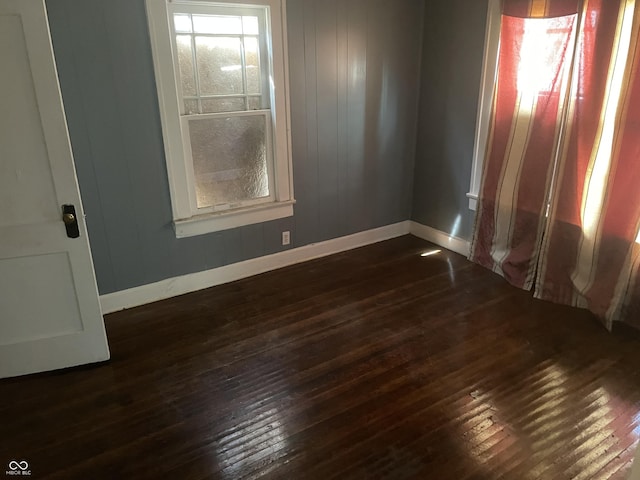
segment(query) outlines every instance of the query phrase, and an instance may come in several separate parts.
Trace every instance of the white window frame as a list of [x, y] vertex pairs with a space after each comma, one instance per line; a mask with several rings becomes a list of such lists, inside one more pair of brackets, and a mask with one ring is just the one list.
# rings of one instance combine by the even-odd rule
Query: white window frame
[[[253, 0], [249, 3], [236, 0], [215, 1], [201, 0], [145, 0], [146, 4], [165, 151], [172, 205], [173, 221], [177, 238], [193, 236], [292, 216], [294, 204], [290, 128], [287, 42], [286, 44], [286, 0]], [[190, 141], [185, 135], [184, 127], [188, 117], [181, 114], [182, 108], [179, 71], [175, 68], [171, 25], [174, 5], [183, 5], [189, 8], [208, 9], [214, 14], [225, 8], [264, 8], [266, 21], [269, 65], [267, 65], [270, 89], [270, 110], [246, 111], [248, 115], [262, 114], [271, 116], [271, 122], [267, 122], [267, 148], [273, 152], [273, 171], [269, 169], [270, 201], [244, 202], [238, 207], [230, 206], [225, 209], [197, 208], [193, 178], [193, 165], [190, 154]], [[228, 113], [198, 115], [209, 117], [224, 116]]]
[[491, 121], [491, 114], [497, 71], [501, 22], [501, 0], [487, 0], [488, 6], [483, 62], [483, 69], [481, 79], [476, 125], [472, 168], [470, 188], [467, 194], [470, 209], [475, 211], [482, 181], [482, 172], [486, 153], [487, 143]]

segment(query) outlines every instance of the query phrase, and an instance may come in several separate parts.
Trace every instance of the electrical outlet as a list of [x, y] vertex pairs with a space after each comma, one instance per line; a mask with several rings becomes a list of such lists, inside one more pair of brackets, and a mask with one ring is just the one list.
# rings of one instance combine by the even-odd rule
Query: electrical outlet
[[290, 243], [290, 232], [288, 231], [283, 231], [282, 234], [282, 245], [289, 245]]

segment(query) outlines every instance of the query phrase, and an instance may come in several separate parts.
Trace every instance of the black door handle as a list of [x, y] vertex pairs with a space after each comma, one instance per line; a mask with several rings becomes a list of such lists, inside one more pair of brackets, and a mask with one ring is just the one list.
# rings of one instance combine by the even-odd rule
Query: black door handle
[[62, 219], [65, 225], [68, 238], [78, 238], [80, 235], [78, 223], [76, 215], [75, 208], [73, 205], [62, 205]]

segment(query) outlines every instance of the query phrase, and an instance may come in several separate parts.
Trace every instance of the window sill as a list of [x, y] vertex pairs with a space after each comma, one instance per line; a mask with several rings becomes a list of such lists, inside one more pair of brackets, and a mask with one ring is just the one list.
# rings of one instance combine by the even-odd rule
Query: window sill
[[175, 220], [174, 227], [177, 238], [183, 238], [225, 230], [247, 225], [265, 222], [281, 218], [293, 216], [293, 207], [295, 200], [290, 201], [269, 203], [260, 205], [195, 216], [187, 219]]
[[466, 195], [469, 200], [469, 209], [476, 212], [477, 206], [478, 195], [474, 193], [467, 193]]

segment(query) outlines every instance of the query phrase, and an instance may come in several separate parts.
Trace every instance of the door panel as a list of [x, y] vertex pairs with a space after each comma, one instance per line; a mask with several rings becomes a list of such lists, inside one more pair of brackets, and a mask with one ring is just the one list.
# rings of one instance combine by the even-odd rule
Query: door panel
[[[0, 56], [3, 60], [3, 65], [11, 65], [11, 70], [2, 72], [2, 88], [5, 92], [2, 99], [2, 114], [0, 118], [0, 144], [2, 148], [3, 158], [21, 158], [19, 163], [4, 161], [0, 162], [0, 204], [6, 209], [0, 217], [0, 226], [35, 223], [39, 221], [56, 219], [57, 207], [49, 201], [54, 197], [55, 191], [41, 125], [21, 19], [14, 15], [2, 15], [0, 19]], [[32, 192], [28, 195], [21, 195], [22, 192]]]
[[[0, 301], [0, 311], [20, 312], [21, 322], [0, 322], [0, 346], [55, 336], [82, 332], [83, 325], [74, 287], [73, 276], [68, 254], [64, 253], [47, 254], [0, 260], [0, 291], [4, 293]], [[56, 283], [51, 283], [43, 271], [55, 271], [58, 276]], [[48, 311], [51, 304], [57, 304], [59, 308], [57, 317], [51, 317]]]
[[[107, 360], [109, 354], [84, 219], [71, 152], [43, 0], [0, 0], [0, 86], [0, 235], [0, 378]], [[62, 216], [62, 204], [75, 204], [80, 233], [80, 238], [68, 238]]]

